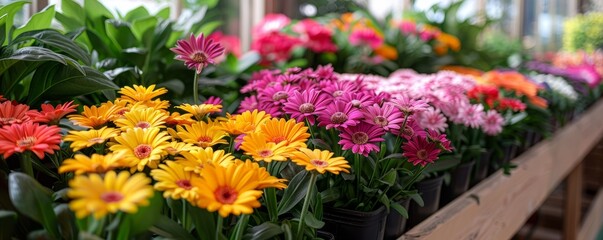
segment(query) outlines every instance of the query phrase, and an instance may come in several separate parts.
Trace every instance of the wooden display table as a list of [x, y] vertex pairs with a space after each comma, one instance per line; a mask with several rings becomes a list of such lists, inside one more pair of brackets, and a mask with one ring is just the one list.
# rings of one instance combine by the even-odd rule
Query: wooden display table
[[566, 200], [564, 218], [564, 239], [587, 239], [601, 227], [601, 221], [603, 213], [603, 198], [600, 191], [590, 212], [594, 216], [588, 216], [582, 231], [578, 232], [580, 228], [580, 210], [582, 182], [582, 161], [592, 148], [600, 141], [603, 135], [603, 101], [599, 101], [581, 116], [555, 133], [552, 138], [545, 140], [534, 146], [512, 161], [518, 168], [513, 169], [510, 176], [506, 176], [500, 171], [495, 173], [403, 235], [398, 239], [509, 239], [523, 226], [526, 221], [539, 207], [553, 190], [567, 177]]

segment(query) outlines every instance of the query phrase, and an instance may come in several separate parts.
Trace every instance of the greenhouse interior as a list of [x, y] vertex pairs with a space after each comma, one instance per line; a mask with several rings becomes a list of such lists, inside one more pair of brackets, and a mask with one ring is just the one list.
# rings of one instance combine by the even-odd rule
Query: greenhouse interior
[[293, 240], [310, 239], [393, 240], [428, 239], [603, 240], [603, 54], [603, 0], [154, 0], [0, 0], [0, 239], [112, 239]]

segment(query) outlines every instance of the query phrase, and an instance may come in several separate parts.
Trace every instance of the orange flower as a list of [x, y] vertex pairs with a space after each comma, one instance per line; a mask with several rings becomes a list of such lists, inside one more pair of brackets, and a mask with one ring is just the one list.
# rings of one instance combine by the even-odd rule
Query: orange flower
[[53, 154], [54, 150], [58, 150], [60, 149], [59, 145], [61, 141], [60, 128], [53, 126], [40, 125], [36, 123], [28, 122], [20, 124], [16, 124], [4, 126], [0, 129], [0, 154], [3, 154], [5, 159], [9, 157], [16, 152], [22, 153], [29, 150], [38, 156], [38, 158], [43, 159], [45, 153]]
[[374, 49], [374, 51], [375, 53], [385, 59], [392, 60], [396, 60], [398, 57], [398, 53], [395, 47], [390, 46], [385, 44], [384, 44]]
[[506, 89], [515, 91], [518, 94], [527, 96], [530, 102], [534, 105], [539, 107], [546, 108], [547, 106], [546, 100], [541, 98], [537, 96], [538, 91], [540, 88], [538, 85], [530, 81], [523, 75], [517, 72], [507, 72], [491, 71], [484, 74], [483, 78], [486, 82]]
[[443, 55], [447, 53], [449, 48], [450, 49], [455, 52], [460, 50], [461, 46], [460, 40], [456, 37], [452, 35], [442, 32], [436, 36], [436, 41], [437, 41], [436, 45], [434, 47], [434, 51], [439, 55]]
[[446, 65], [441, 67], [440, 70], [446, 70], [455, 72], [460, 74], [467, 75], [475, 77], [481, 77], [484, 73], [480, 70], [473, 68], [461, 66], [450, 65]]
[[73, 100], [64, 104], [58, 104], [55, 108], [50, 104], [42, 104], [41, 107], [42, 110], [39, 112], [35, 111], [31, 111], [26, 114], [35, 122], [54, 124], [58, 124], [61, 118], [62, 118], [67, 114], [75, 111], [75, 109], [78, 105], [77, 104], [73, 105]]

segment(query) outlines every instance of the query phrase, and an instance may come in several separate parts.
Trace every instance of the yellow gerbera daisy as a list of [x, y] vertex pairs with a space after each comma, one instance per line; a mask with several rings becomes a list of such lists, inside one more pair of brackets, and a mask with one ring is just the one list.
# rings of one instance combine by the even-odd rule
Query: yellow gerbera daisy
[[189, 113], [183, 114], [178, 113], [180, 112], [172, 112], [168, 117], [166, 120], [166, 124], [169, 126], [185, 125], [194, 123], [196, 121], [192, 119], [192, 117], [193, 115]]
[[273, 176], [263, 167], [260, 167], [258, 163], [250, 160], [244, 161], [237, 160], [234, 164], [242, 164], [247, 165], [246, 168], [255, 170], [254, 178], [259, 182], [257, 189], [261, 189], [273, 187], [274, 188], [283, 189], [287, 187], [287, 186], [284, 182], [288, 181], [285, 179], [280, 179]]
[[222, 106], [223, 105], [206, 104], [192, 105], [186, 103], [176, 107], [182, 109], [187, 112], [191, 114], [198, 120], [202, 120], [208, 114], [221, 112]]
[[71, 172], [75, 172], [76, 175], [87, 173], [104, 173], [111, 170], [118, 168], [125, 167], [129, 167], [128, 163], [123, 160], [123, 152], [121, 153], [109, 153], [105, 155], [94, 154], [90, 157], [83, 154], [77, 154], [72, 158], [66, 159], [61, 165], [58, 169], [59, 173]]
[[119, 136], [115, 137], [116, 144], [111, 146], [110, 150], [114, 152], [123, 151], [125, 152], [125, 159], [131, 164], [132, 170], [136, 169], [141, 172], [145, 166], [149, 166], [151, 168], [157, 168], [158, 164], [162, 158], [165, 150], [168, 146], [168, 141], [170, 138], [166, 132], [160, 132], [160, 128], [151, 128], [147, 129], [135, 128], [131, 128]]
[[84, 109], [81, 114], [77, 114], [71, 115], [68, 118], [76, 125], [88, 128], [98, 128], [104, 126], [108, 122], [113, 120], [119, 117], [118, 113], [122, 108], [122, 107], [109, 102], [110, 103], [103, 103], [100, 107], [93, 106], [89, 107], [84, 105]]
[[118, 211], [129, 213], [133, 213], [137, 212], [139, 206], [145, 206], [149, 204], [149, 199], [154, 193], [153, 188], [150, 184], [151, 180], [142, 173], [138, 173], [131, 176], [127, 171], [123, 171], [118, 174], [111, 170], [102, 177], [97, 174], [83, 175], [79, 175], [69, 182], [69, 189], [66, 195], [73, 200], [69, 204], [70, 209], [73, 210], [78, 218], [83, 218], [92, 214], [96, 219], [100, 219], [109, 213], [115, 213]]
[[177, 135], [185, 142], [195, 144], [200, 147], [204, 148], [211, 147], [217, 144], [227, 144], [227, 141], [223, 139], [227, 134], [222, 130], [218, 127], [211, 123], [198, 122], [190, 125], [181, 126], [177, 126]]
[[301, 148], [298, 152], [294, 152], [291, 160], [297, 164], [305, 167], [307, 171], [315, 170], [323, 175], [327, 171], [328, 171], [334, 174], [339, 174], [339, 172], [344, 172], [349, 173], [348, 168], [349, 170], [350, 166], [346, 160], [342, 157], [333, 157], [333, 153], [329, 151], [325, 150], [316, 149], [312, 150], [307, 148]]
[[177, 162], [183, 166], [186, 171], [193, 171], [199, 175], [201, 171], [206, 164], [211, 163], [220, 165], [227, 166], [233, 163], [235, 158], [231, 154], [226, 152], [222, 150], [213, 150], [211, 147], [195, 150], [188, 152], [181, 152], [182, 157], [176, 157]]
[[278, 119], [274, 118], [267, 121], [260, 126], [260, 131], [265, 135], [268, 142], [272, 142], [276, 144], [284, 141], [286, 146], [295, 148], [306, 147], [306, 143], [310, 135], [307, 128], [304, 123], [297, 123], [295, 119], [291, 119], [287, 121], [282, 118]]
[[195, 150], [200, 150], [201, 148], [189, 143], [187, 143], [176, 141], [171, 141], [165, 149], [166, 153], [172, 156], [175, 156], [181, 154], [181, 152], [189, 152]]
[[146, 129], [152, 127], [156, 127], [163, 128], [167, 117], [165, 113], [159, 110], [151, 108], [136, 108], [124, 114], [124, 117], [114, 121], [115, 125], [123, 130], [130, 128], [139, 128]]
[[276, 161], [286, 161], [287, 157], [291, 155], [291, 154], [295, 149], [285, 146], [286, 142], [283, 141], [277, 144], [273, 142], [268, 142], [264, 134], [262, 133], [252, 133], [244, 136], [243, 141], [240, 147], [246, 154], [251, 156], [257, 161], [263, 161], [267, 162]]
[[198, 188], [201, 184], [201, 177], [196, 173], [188, 171], [185, 171], [183, 166], [173, 161], [166, 161], [165, 164], [158, 165], [160, 169], [153, 169], [150, 174], [156, 182], [154, 186], [155, 190], [163, 191], [163, 197], [166, 198], [179, 199], [183, 198], [192, 203], [192, 204], [196, 204], [196, 200], [198, 196]]
[[134, 103], [133, 107], [154, 108], [152, 109], [161, 110], [166, 110], [170, 105], [169, 101], [165, 100], [157, 99], [153, 100], [151, 100], [142, 102], [138, 102]]
[[246, 111], [240, 114], [232, 116], [227, 114], [228, 121], [222, 122], [222, 128], [230, 134], [233, 135], [247, 134], [259, 131], [259, 126], [272, 117], [264, 111], [258, 111], [257, 109], [252, 112], [250, 111]]
[[70, 146], [74, 152], [84, 148], [90, 147], [97, 144], [102, 144], [108, 140], [119, 135], [120, 131], [114, 128], [103, 127], [97, 130], [93, 129], [82, 131], [69, 131], [69, 134], [65, 136], [63, 140], [66, 141], [71, 142]]
[[134, 85], [133, 88], [128, 86], [122, 88], [119, 92], [121, 95], [121, 99], [128, 101], [133, 104], [140, 102], [145, 102], [150, 101], [159, 96], [168, 92], [165, 88], [160, 88], [155, 90], [156, 85], [151, 85], [147, 88], [143, 86], [138, 85]]
[[208, 164], [203, 169], [201, 174], [202, 180], [199, 186], [199, 198], [197, 202], [198, 206], [212, 212], [218, 211], [222, 217], [226, 217], [232, 214], [236, 215], [253, 213], [253, 209], [261, 206], [258, 198], [262, 195], [262, 191], [256, 189], [259, 183], [253, 176], [256, 172], [243, 164], [233, 164], [225, 167], [220, 165]]

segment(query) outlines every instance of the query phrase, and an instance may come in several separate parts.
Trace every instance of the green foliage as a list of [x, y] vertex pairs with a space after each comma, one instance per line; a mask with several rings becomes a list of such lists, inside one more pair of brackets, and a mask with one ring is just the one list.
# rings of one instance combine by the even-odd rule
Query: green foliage
[[573, 52], [580, 50], [586, 50], [587, 52], [591, 52], [599, 48], [603, 47], [603, 13], [599, 12], [594, 12], [584, 15], [579, 15], [569, 19], [564, 23], [563, 50]]

